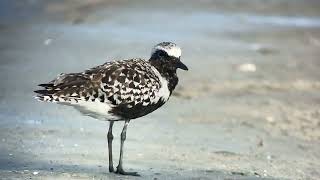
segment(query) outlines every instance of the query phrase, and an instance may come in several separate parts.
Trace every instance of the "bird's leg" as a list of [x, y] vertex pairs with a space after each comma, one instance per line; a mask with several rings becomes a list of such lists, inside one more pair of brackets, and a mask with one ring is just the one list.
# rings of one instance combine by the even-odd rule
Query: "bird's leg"
[[122, 131], [121, 134], [121, 138], [120, 153], [119, 164], [118, 164], [116, 173], [118, 174], [127, 175], [138, 176], [140, 175], [136, 172], [125, 172], [123, 169], [122, 163], [123, 157], [123, 148], [124, 142], [126, 139], [126, 133], [127, 127], [129, 123], [130, 120], [126, 120]]
[[113, 164], [112, 151], [112, 142], [113, 138], [112, 129], [114, 121], [110, 121], [109, 128], [107, 136], [108, 140], [108, 145], [109, 161], [109, 172], [114, 172]]

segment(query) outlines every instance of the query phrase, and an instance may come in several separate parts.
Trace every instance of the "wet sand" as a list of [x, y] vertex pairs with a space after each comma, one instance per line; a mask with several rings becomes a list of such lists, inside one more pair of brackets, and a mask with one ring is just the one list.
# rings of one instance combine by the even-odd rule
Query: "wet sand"
[[[183, 48], [182, 61], [190, 67], [188, 72], [178, 72], [180, 79], [179, 85], [168, 103], [154, 113], [131, 122], [128, 129], [124, 161], [126, 169], [139, 172], [142, 176], [137, 178], [120, 176], [124, 179], [320, 179], [320, 73], [319, 69], [320, 65], [320, 2], [311, 0], [305, 1], [216, 1], [210, 2], [176, 1], [146, 2], [142, 1], [134, 4], [129, 1], [73, 1], [31, 1], [19, 2], [3, 1], [1, 6], [0, 27], [0, 173], [1, 179], [120, 179], [118, 175], [108, 173], [107, 150], [107, 133], [108, 123], [82, 116], [73, 108], [47, 103], [41, 103], [34, 100], [32, 92], [38, 83], [49, 81], [61, 72], [78, 72], [109, 60], [137, 57], [148, 58], [153, 45], [162, 41], [174, 41]], [[117, 162], [121, 128], [123, 124], [120, 122], [115, 124], [114, 164]]]

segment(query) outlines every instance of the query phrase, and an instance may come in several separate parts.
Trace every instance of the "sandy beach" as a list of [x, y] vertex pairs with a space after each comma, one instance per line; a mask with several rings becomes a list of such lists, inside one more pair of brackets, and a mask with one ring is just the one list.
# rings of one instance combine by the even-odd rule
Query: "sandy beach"
[[[133, 1], [73, 0], [52, 1], [48, 0], [10, 1], [4, 0], [0, 4], [0, 179], [164, 179], [224, 179], [320, 179], [320, 12], [320, 2], [313, 0], [304, 1], [300, 0], [266, 1], [260, 0], [198, 1]], [[107, 61], [134, 57], [149, 58], [152, 46], [163, 41], [173, 41], [182, 47], [182, 61], [190, 68], [187, 72], [179, 71], [179, 84], [168, 103], [150, 115], [132, 121], [129, 126], [125, 146], [124, 165], [126, 169], [139, 172], [141, 177], [119, 176], [108, 172], [107, 130], [109, 124], [82, 115], [72, 108], [55, 104], [37, 102], [33, 97], [37, 84], [49, 81], [62, 72], [79, 72]], [[120, 135], [123, 122], [116, 122], [114, 132], [114, 164], [118, 161]]]

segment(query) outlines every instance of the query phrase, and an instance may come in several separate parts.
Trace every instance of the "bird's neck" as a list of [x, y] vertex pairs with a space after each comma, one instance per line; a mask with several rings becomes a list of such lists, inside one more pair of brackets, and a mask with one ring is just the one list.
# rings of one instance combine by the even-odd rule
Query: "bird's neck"
[[169, 67], [159, 61], [160, 60], [154, 60], [150, 59], [150, 64], [156, 68], [162, 77], [166, 79], [168, 82], [168, 88], [171, 94], [172, 92], [175, 88], [178, 83], [178, 78], [176, 72], [176, 68], [175, 70], [171, 70], [171, 69], [166, 67]]

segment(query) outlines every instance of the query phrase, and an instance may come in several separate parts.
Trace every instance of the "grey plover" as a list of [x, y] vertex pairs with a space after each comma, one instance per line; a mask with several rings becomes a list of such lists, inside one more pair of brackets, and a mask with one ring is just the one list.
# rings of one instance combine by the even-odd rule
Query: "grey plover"
[[[84, 114], [100, 120], [109, 121], [108, 140], [109, 162], [109, 171], [125, 175], [139, 175], [135, 172], [127, 172], [123, 170], [122, 160], [123, 158], [123, 145], [126, 138], [126, 131], [130, 120], [141, 117], [150, 113], [162, 106], [169, 98], [178, 83], [177, 70], [179, 68], [184, 70], [188, 70], [187, 66], [180, 61], [181, 54], [181, 50], [175, 43], [169, 42], [163, 42], [156, 45], [152, 50], [151, 56], [148, 61], [138, 58], [107, 62], [106, 63], [78, 73], [61, 74], [48, 83], [38, 85], [44, 88], [35, 91], [37, 99], [41, 101], [54, 102], [60, 104], [72, 106]], [[124, 126], [121, 135], [120, 156], [119, 163], [115, 172], [114, 170], [112, 156], [112, 141], [113, 139], [112, 128], [115, 121], [124, 121]]]

